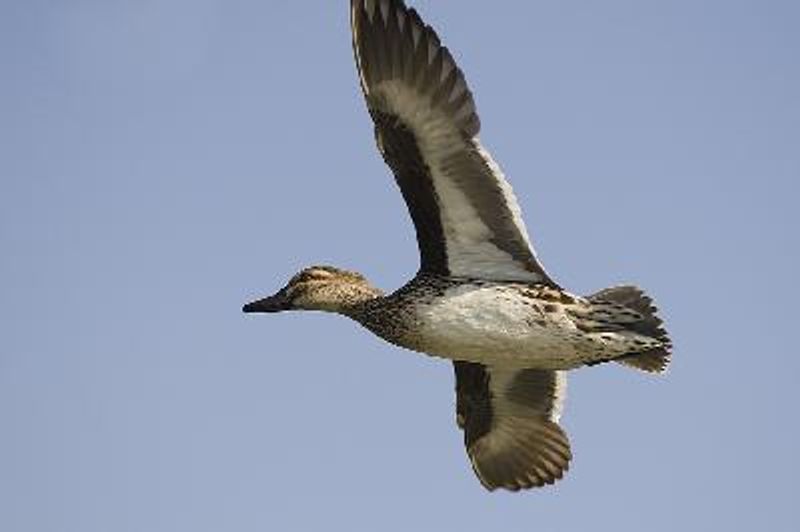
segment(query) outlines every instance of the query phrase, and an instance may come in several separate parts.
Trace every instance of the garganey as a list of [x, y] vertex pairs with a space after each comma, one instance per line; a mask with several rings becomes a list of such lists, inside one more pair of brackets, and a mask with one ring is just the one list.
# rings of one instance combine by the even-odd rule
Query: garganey
[[565, 396], [566, 370], [613, 361], [655, 374], [665, 370], [670, 360], [671, 343], [649, 297], [633, 285], [610, 288], [584, 298], [565, 291], [550, 277], [536, 257], [510, 185], [478, 138], [480, 124], [473, 98], [461, 71], [432, 28], [401, 0], [351, 0], [351, 21], [355, 61], [380, 152], [394, 175], [415, 226], [421, 261], [416, 277], [389, 296], [373, 286], [360, 274], [328, 266], [313, 266], [298, 273], [278, 293], [245, 305], [244, 312], [275, 312], [291, 310], [314, 310], [338, 313], [353, 319], [386, 341], [408, 349], [454, 361], [457, 423], [464, 433], [466, 449], [476, 475], [485, 488], [516, 490], [555, 483], [567, 469], [572, 456], [568, 438], [558, 423]]

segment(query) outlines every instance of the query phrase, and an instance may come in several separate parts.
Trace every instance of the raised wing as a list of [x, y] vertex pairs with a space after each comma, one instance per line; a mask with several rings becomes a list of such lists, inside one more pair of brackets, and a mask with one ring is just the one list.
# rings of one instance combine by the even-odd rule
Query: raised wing
[[456, 378], [457, 422], [464, 432], [466, 448], [474, 470], [482, 484], [489, 490], [502, 488], [514, 491], [551, 484], [563, 477], [571, 459], [570, 444], [558, 421], [566, 390], [566, 372], [528, 369], [500, 369], [473, 363], [455, 361], [454, 365]]
[[355, 56], [362, 87], [375, 127], [377, 144], [385, 160], [392, 170], [406, 202], [416, 229], [422, 271], [447, 275], [498, 280], [520, 280], [555, 285], [535, 257], [515, 196], [500, 169], [477, 139], [480, 125], [472, 95], [460, 70], [431, 27], [424, 24], [414, 9], [407, 8], [402, 0], [351, 0], [351, 18]]

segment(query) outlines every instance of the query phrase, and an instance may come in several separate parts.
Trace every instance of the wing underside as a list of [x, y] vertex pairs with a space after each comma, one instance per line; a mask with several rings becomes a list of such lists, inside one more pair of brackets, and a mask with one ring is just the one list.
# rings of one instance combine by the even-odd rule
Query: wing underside
[[464, 432], [465, 444], [473, 469], [484, 487], [490, 490], [501, 488], [513, 491], [551, 484], [562, 478], [568, 468], [571, 455], [569, 440], [558, 422], [566, 388], [565, 372], [527, 369], [502, 369], [469, 362], [454, 362], [456, 379], [457, 421]]
[[415, 10], [407, 8], [401, 0], [352, 0], [351, 15], [355, 56], [362, 87], [375, 128], [377, 144], [385, 160], [392, 170], [406, 202], [417, 233], [423, 271], [448, 275], [503, 280], [521, 280], [555, 285], [534, 255], [515, 195], [498, 166], [478, 140], [480, 124], [472, 95], [461, 71], [432, 28], [423, 22]]

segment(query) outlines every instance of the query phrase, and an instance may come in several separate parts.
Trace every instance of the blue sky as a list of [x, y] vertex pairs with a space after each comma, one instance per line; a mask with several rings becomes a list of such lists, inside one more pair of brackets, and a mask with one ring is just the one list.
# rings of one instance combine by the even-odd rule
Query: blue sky
[[360, 270], [385, 289], [399, 287], [418, 267], [413, 230], [391, 176], [375, 150], [351, 55], [347, 3], [227, 0], [53, 1], [0, 2], [0, 331], [0, 530], [16, 531], [410, 530], [485, 529], [501, 524], [508, 530], [795, 530], [800, 359], [796, 339], [800, 156], [800, 4], [788, 1], [732, 1], [412, 2], [452, 49], [475, 93], [483, 124], [482, 138], [515, 187], [540, 258], [558, 281], [578, 294], [625, 282], [641, 284], [656, 298], [676, 344], [672, 371], [660, 379], [612, 365], [573, 372], [564, 419], [576, 455], [569, 476], [554, 488], [521, 494], [486, 494], [472, 475], [455, 422], [452, 372], [449, 364], [390, 347], [342, 318], [313, 314], [243, 316], [242, 302], [272, 291], [303, 265], [326, 263]]

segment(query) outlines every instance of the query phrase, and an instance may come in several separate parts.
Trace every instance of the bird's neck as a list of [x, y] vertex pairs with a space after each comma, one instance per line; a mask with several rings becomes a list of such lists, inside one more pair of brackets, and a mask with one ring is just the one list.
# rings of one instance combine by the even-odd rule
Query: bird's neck
[[353, 286], [343, 290], [341, 304], [337, 311], [341, 314], [361, 322], [359, 317], [378, 302], [384, 298], [384, 292], [374, 286], [362, 284], [362, 285]]

